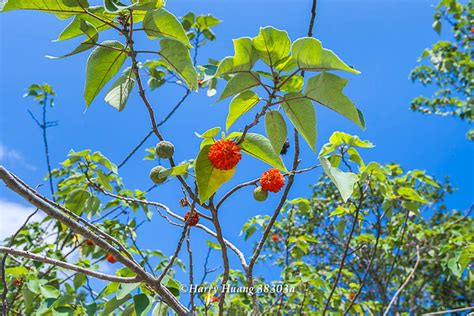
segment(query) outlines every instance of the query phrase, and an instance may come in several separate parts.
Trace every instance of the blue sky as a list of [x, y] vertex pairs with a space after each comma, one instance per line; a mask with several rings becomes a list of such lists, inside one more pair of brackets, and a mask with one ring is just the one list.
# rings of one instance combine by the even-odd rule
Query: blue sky
[[[377, 147], [363, 152], [364, 160], [384, 163], [398, 162], [406, 169], [425, 169], [427, 173], [439, 178], [449, 176], [458, 190], [448, 201], [450, 207], [465, 210], [473, 201], [473, 143], [466, 140], [467, 124], [452, 118], [426, 116], [410, 111], [409, 104], [411, 99], [421, 94], [431, 94], [431, 90], [410, 82], [408, 76], [422, 50], [440, 38], [431, 28], [434, 1], [415, 0], [407, 1], [351, 1], [319, 1], [314, 35], [347, 62], [361, 71], [359, 76], [342, 74], [350, 80], [345, 92], [365, 114], [367, 130], [363, 132], [350, 122], [325, 109], [318, 107], [318, 150], [335, 130], [356, 134], [373, 142]], [[52, 161], [55, 166], [64, 160], [69, 149], [81, 150], [87, 148], [100, 151], [117, 163], [150, 130], [146, 110], [135, 94], [129, 101], [127, 108], [121, 113], [104, 103], [102, 94], [86, 112], [82, 96], [87, 54], [56, 61], [44, 58], [45, 55], [58, 55], [69, 51], [78, 41], [56, 43], [52, 42], [67, 24], [50, 15], [31, 12], [9, 12], [0, 16], [0, 112], [0, 161], [32, 185], [39, 183], [45, 173], [42, 142], [39, 130], [27, 113], [27, 109], [40, 113], [32, 100], [21, 98], [25, 88], [34, 82], [48, 82], [57, 91], [56, 106], [50, 113], [50, 120], [59, 120], [59, 126], [49, 130]], [[232, 39], [244, 36], [255, 36], [261, 26], [271, 25], [288, 31], [293, 40], [306, 34], [309, 17], [310, 1], [273, 1], [172, 0], [166, 8], [180, 17], [190, 11], [198, 14], [210, 13], [224, 21], [215, 30], [219, 41], [209, 43], [199, 53], [198, 63], [206, 63], [208, 57], [220, 58], [233, 54]], [[211, 127], [224, 125], [227, 112], [227, 102], [216, 104], [202, 92], [191, 96], [161, 130], [176, 146], [175, 156], [178, 161], [193, 158], [197, 153], [199, 141], [194, 135], [195, 131], [201, 132]], [[250, 254], [251, 242], [244, 242], [239, 233], [242, 225], [250, 216], [272, 212], [277, 196], [262, 204], [253, 203], [249, 188], [228, 201], [221, 215], [225, 236]], [[167, 226], [158, 215], [152, 222], [141, 230], [140, 244], [145, 247], [161, 249], [170, 256], [180, 232], [176, 228]], [[145, 189], [150, 186], [148, 172], [155, 164], [142, 160], [143, 152], [134, 157], [121, 171], [127, 187]], [[158, 118], [162, 118], [182, 95], [181, 89], [172, 87], [157, 90], [149, 95], [156, 109]], [[181, 194], [173, 180], [157, 189], [148, 198], [166, 203], [181, 213], [185, 212], [178, 208], [178, 200]], [[233, 184], [258, 177], [267, 166], [247, 158], [240, 165]], [[298, 178], [290, 197], [308, 196], [311, 192], [309, 185], [317, 179], [321, 171], [316, 171]], [[205, 255], [207, 236], [195, 231], [193, 245], [198, 261]], [[1, 200], [26, 205], [23, 201], [1, 187], [0, 192]], [[317, 157], [305, 146], [302, 166], [310, 166], [316, 163]], [[139, 39], [135, 45], [158, 46]], [[232, 255], [232, 266], [238, 268], [237, 259]], [[0, 206], [0, 212], [8, 212], [9, 208]], [[147, 143], [148, 147], [154, 145], [155, 139]], [[43, 192], [48, 193], [44, 185]]]

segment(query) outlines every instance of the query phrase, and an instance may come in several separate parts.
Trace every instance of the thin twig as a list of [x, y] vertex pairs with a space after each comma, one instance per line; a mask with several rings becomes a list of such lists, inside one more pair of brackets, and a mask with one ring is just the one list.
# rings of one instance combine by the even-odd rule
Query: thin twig
[[388, 315], [388, 313], [391, 307], [394, 303], [398, 296], [405, 287], [407, 286], [411, 279], [414, 275], [420, 262], [420, 252], [419, 245], [416, 245], [416, 253], [417, 259], [415, 265], [413, 269], [406, 279], [405, 281], [396, 292], [393, 297], [383, 315], [384, 316]]

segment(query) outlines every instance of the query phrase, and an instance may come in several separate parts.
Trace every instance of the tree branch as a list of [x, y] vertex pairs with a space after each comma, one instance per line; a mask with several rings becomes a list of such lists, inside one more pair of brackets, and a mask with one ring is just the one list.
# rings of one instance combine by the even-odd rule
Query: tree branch
[[405, 287], [407, 286], [411, 279], [414, 275], [420, 262], [420, 252], [419, 245], [416, 245], [416, 251], [417, 259], [412, 271], [408, 276], [405, 281], [396, 292], [393, 297], [383, 315], [384, 316], [388, 315], [388, 313], [391, 307], [394, 303], [398, 296]]
[[50, 264], [70, 270], [85, 274], [96, 278], [112, 282], [129, 283], [133, 283], [141, 281], [137, 276], [133, 277], [121, 277], [113, 275], [109, 275], [72, 264], [62, 261], [35, 254], [28, 251], [24, 251], [16, 249], [10, 247], [6, 247], [0, 246], [0, 253], [15, 255], [31, 259], [37, 261], [45, 263]]

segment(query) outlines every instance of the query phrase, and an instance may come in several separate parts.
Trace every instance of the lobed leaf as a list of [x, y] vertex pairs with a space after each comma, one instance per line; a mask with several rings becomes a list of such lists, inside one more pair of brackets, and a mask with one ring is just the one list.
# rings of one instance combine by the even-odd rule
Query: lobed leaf
[[365, 121], [362, 113], [353, 103], [348, 97], [344, 95], [342, 91], [347, 84], [348, 80], [330, 73], [323, 72], [323, 73], [309, 79], [304, 94], [308, 97], [315, 101], [337, 112], [355, 123], [364, 130], [365, 128]]
[[323, 48], [321, 42], [315, 38], [307, 37], [298, 39], [294, 42], [291, 49], [293, 57], [300, 69], [308, 71], [318, 71], [337, 70], [341, 70], [356, 74], [359, 74], [360, 72], [344, 63], [335, 53], [330, 50]]

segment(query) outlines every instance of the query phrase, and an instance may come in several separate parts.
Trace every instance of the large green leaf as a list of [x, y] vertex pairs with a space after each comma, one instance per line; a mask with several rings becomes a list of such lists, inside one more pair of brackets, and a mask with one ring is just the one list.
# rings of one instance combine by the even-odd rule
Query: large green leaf
[[[254, 133], [247, 133], [244, 140], [240, 144], [241, 149], [246, 153], [276, 168], [285, 172], [288, 172], [279, 153], [275, 152], [275, 151], [269, 139], [268, 139], [262, 135]], [[242, 136], [242, 132], [234, 132], [227, 136], [228, 139], [234, 138], [238, 138]]]
[[258, 81], [259, 75], [255, 73], [245, 72], [243, 73], [239, 73], [230, 79], [224, 89], [217, 102], [218, 102], [226, 98], [250, 89], [258, 85], [259, 83]]
[[136, 316], [146, 316], [151, 308], [152, 306], [152, 301], [148, 295], [141, 293], [142, 294], [138, 294], [133, 297], [135, 312]]
[[330, 73], [322, 73], [309, 79], [305, 91], [305, 95], [317, 102], [335, 111], [349, 119], [365, 130], [365, 121], [362, 113], [353, 103], [348, 97], [343, 94], [343, 90], [349, 80]]
[[55, 299], [59, 297], [60, 293], [58, 289], [50, 285], [43, 285], [39, 287], [40, 292], [44, 298], [51, 298]]
[[210, 197], [218, 190], [221, 185], [230, 180], [233, 176], [235, 172], [235, 168], [228, 170], [221, 170], [214, 168], [211, 162], [208, 157], [208, 155], [211, 145], [204, 145], [201, 149], [195, 162], [195, 168], [196, 178], [199, 194], [200, 201], [202, 202], [206, 201]]
[[163, 39], [160, 43], [160, 51], [159, 53], [163, 61], [177, 73], [186, 83], [190, 90], [196, 90], [198, 86], [197, 77], [197, 73], [195, 69], [190, 55], [189, 50], [184, 44], [179, 41], [171, 39]]
[[229, 111], [226, 122], [226, 130], [228, 130], [235, 121], [241, 116], [253, 108], [260, 100], [259, 96], [255, 92], [251, 91], [245, 91], [235, 96], [230, 103], [229, 107]]
[[137, 282], [139, 283], [120, 283], [118, 286], [116, 294], [116, 298], [119, 300], [123, 299], [124, 298], [131, 292], [137, 288], [141, 283]]
[[347, 202], [354, 190], [354, 185], [359, 179], [357, 175], [351, 172], [344, 172], [337, 168], [333, 167], [330, 162], [327, 158], [323, 156], [319, 158], [322, 166], [325, 172], [332, 181], [336, 186], [339, 191], [344, 202]]
[[299, 39], [294, 42], [291, 49], [293, 57], [300, 69], [308, 71], [342, 70], [356, 74], [359, 74], [360, 72], [344, 63], [337, 55], [330, 50], [323, 48], [321, 43], [319, 40], [309, 37], [305, 37]]
[[219, 64], [218, 68], [215, 75], [218, 76], [239, 72], [243, 72], [250, 71], [258, 59], [258, 54], [254, 47], [252, 43], [252, 39], [247, 37], [242, 37], [244, 38], [234, 39], [234, 45], [235, 55], [233, 56], [224, 58]]
[[258, 36], [254, 37], [252, 41], [254, 46], [257, 51], [259, 56], [267, 65], [274, 66], [281, 60], [288, 56], [290, 51], [291, 42], [287, 32], [271, 27], [266, 27], [260, 29]]
[[127, 56], [124, 45], [117, 41], [112, 40], [108, 41], [105, 41], [91, 53], [87, 62], [86, 71], [86, 81], [84, 93], [84, 97], [88, 107], [107, 82], [109, 82], [112, 77], [115, 76], [122, 66]]
[[308, 144], [313, 151], [317, 150], [316, 149], [316, 140], [317, 136], [316, 123], [316, 113], [313, 105], [310, 99], [306, 98], [300, 93], [287, 93], [284, 97], [284, 101], [282, 105], [285, 112], [288, 117], [292, 123]]
[[13, 10], [34, 10], [46, 12], [54, 14], [60, 18], [64, 19], [77, 14], [84, 13], [86, 8], [89, 6], [87, 0], [4, 0], [0, 2], [0, 12], [5, 12]]
[[133, 89], [135, 82], [133, 78], [130, 70], [128, 70], [117, 79], [113, 84], [107, 93], [105, 97], [105, 101], [119, 111], [122, 111], [125, 107], [130, 94]]
[[79, 214], [83, 212], [86, 203], [91, 196], [91, 194], [88, 190], [80, 188], [79, 188], [72, 191], [66, 196], [65, 203], [66, 208], [77, 214]]
[[53, 59], [65, 58], [93, 48], [98, 40], [99, 36], [97, 29], [90, 23], [84, 20], [80, 20], [80, 29], [86, 37], [86, 40], [84, 41], [70, 53], [67, 54], [59, 57], [47, 56], [46, 57]]
[[143, 28], [145, 32], [149, 37], [153, 39], [160, 38], [171, 38], [180, 41], [189, 47], [192, 47], [185, 32], [182, 25], [176, 17], [165, 9], [161, 8], [161, 9], [152, 10], [147, 12], [144, 19], [143, 24]]
[[286, 123], [282, 115], [277, 111], [268, 111], [265, 116], [265, 128], [266, 134], [270, 141], [275, 152], [278, 153], [280, 152], [287, 138], [287, 128]]

